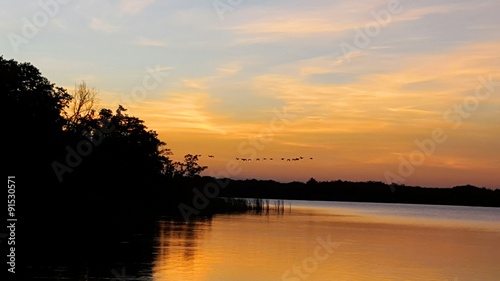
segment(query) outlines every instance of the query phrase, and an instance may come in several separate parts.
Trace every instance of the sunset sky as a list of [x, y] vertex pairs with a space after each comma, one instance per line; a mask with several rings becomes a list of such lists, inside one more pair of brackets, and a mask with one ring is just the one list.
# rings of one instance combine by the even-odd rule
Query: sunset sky
[[[0, 12], [0, 54], [6, 59], [32, 63], [52, 82], [71, 91], [82, 81], [99, 90], [99, 102], [102, 107], [115, 108], [120, 103], [129, 109], [128, 113], [144, 120], [173, 151], [175, 160], [181, 160], [186, 153], [201, 154], [201, 163], [210, 167], [204, 174], [285, 181], [304, 181], [312, 177], [318, 180], [394, 181], [410, 185], [447, 187], [468, 184], [500, 189], [500, 1], [400, 0], [347, 1], [177, 0], [166, 1], [144, 0], [60, 0], [22, 1], [3, 3]], [[238, 162], [235, 158], [253, 158], [252, 162]], [[303, 156], [301, 161], [281, 161]], [[263, 157], [274, 160], [254, 161]]]

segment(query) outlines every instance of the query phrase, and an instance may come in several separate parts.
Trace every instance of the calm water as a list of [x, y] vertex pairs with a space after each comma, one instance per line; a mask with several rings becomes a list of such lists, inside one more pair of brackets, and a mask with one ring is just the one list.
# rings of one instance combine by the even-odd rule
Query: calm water
[[461, 280], [500, 280], [500, 209], [469, 207], [390, 204], [290, 201], [292, 208], [285, 208], [284, 214], [254, 215], [218, 215], [212, 221], [198, 222], [189, 225], [163, 221], [157, 239], [156, 255], [151, 278], [158, 281], [177, 280], [295, 280]]
[[[108, 265], [99, 273], [91, 273], [79, 278], [81, 280], [144, 280], [167, 281], [178, 280], [257, 281], [340, 280], [344, 281], [383, 280], [450, 280], [457, 281], [474, 280], [487, 281], [500, 280], [500, 208], [494, 208], [390, 204], [286, 201], [284, 213], [229, 215], [218, 215], [210, 219], [194, 221], [189, 224], [167, 220], [158, 221], [157, 230], [152, 237], [151, 257], [141, 263]], [[122, 241], [126, 246], [133, 241]]]

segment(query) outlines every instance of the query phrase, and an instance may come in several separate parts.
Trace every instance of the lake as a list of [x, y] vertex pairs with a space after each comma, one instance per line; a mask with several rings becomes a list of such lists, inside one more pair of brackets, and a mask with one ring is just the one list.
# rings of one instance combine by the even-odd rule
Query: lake
[[[315, 280], [369, 281], [382, 280], [441, 280], [464, 281], [469, 280], [500, 281], [500, 208], [337, 202], [314, 202], [286, 200], [284, 209], [280, 212], [236, 214], [221, 214], [208, 219], [193, 220], [189, 223], [174, 221], [167, 218], [158, 221], [151, 242], [150, 259], [128, 264], [110, 261], [98, 272], [90, 270], [85, 275], [81, 274], [79, 280], [150, 280], [161, 281], [184, 280], [242, 281]], [[132, 239], [120, 242], [126, 246], [135, 243]], [[61, 280], [68, 279], [63, 272]]]

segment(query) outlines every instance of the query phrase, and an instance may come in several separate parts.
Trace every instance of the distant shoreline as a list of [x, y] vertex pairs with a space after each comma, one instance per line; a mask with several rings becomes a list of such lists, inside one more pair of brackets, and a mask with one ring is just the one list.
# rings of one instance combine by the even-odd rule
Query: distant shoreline
[[[337, 203], [359, 203], [378, 204], [407, 205], [430, 206], [458, 207], [485, 208], [499, 208], [500, 206], [487, 206], [465, 205], [441, 204], [436, 204], [414, 203], [409, 203], [387, 202], [383, 202], [361, 201], [349, 201], [327, 200], [320, 200], [322, 199], [314, 200], [290, 199], [263, 198], [250, 198], [240, 197], [236, 198], [230, 197], [219, 197], [222, 199], [234, 199], [239, 200], [237, 199], [246, 200], [258, 199], [265, 200], [285, 200], [285, 208], [289, 207], [286, 203], [289, 201], [314, 202]], [[293, 208], [294, 206], [292, 203], [291, 207]]]
[[[221, 192], [219, 197], [272, 199], [318, 201], [359, 202], [384, 203], [418, 204], [467, 206], [500, 207], [500, 189], [491, 189], [469, 185], [446, 188], [441, 188], [395, 185], [390, 185], [380, 182], [358, 182], [340, 181], [318, 182], [312, 179], [306, 183], [298, 182], [282, 183], [270, 180], [237, 180], [223, 179], [229, 183]], [[202, 181], [207, 181], [211, 177], [204, 177]]]

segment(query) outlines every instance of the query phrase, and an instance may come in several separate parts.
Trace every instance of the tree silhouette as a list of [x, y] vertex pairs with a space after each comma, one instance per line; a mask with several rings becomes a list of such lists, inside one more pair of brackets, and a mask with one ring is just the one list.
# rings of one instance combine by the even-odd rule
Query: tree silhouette
[[6, 60], [0, 56], [0, 89], [5, 106], [6, 134], [4, 138], [6, 142], [4, 148], [11, 171], [15, 172], [17, 176], [25, 175], [26, 179], [41, 182], [54, 178], [50, 176], [50, 163], [63, 143], [65, 138], [63, 131], [63, 127], [66, 121], [62, 114], [62, 109], [67, 105], [71, 98], [63, 88], [56, 87], [41, 75], [40, 71], [29, 63], [19, 63], [13, 60]]
[[75, 85], [75, 89], [71, 95], [71, 100], [68, 104], [67, 108], [64, 112], [66, 120], [66, 124], [65, 129], [74, 132], [85, 128], [87, 123], [91, 122], [97, 112], [97, 97], [98, 91], [94, 88], [88, 88], [86, 82], [84, 81], [78, 85]]
[[305, 183], [308, 185], [317, 185], [318, 183], [318, 181], [316, 179], [312, 178], [311, 178]]
[[[125, 202], [132, 204], [142, 199], [154, 197], [155, 189], [162, 184], [162, 179], [168, 170], [172, 171], [172, 162], [168, 157], [170, 153], [155, 131], [149, 130], [141, 119], [126, 114], [126, 109], [120, 106], [114, 112], [109, 109], [103, 109], [96, 115], [96, 89], [88, 88], [85, 82], [77, 86], [73, 95], [69, 95], [63, 88], [57, 87], [41, 75], [40, 71], [29, 63], [20, 63], [0, 57], [0, 87], [6, 110], [6, 143], [4, 149], [9, 167], [8, 174], [17, 176], [24, 181], [24, 188], [19, 190], [25, 204], [31, 204], [36, 209], [42, 209], [44, 204], [54, 209], [74, 210], [83, 213], [98, 202], [115, 207]], [[194, 171], [186, 173], [193, 176]], [[34, 214], [43, 215], [43, 211]], [[67, 159], [76, 160], [69, 163]]]
[[168, 159], [169, 150], [163, 147], [167, 144], [159, 140], [156, 132], [147, 128], [141, 119], [127, 115], [125, 107], [119, 106], [114, 113], [109, 109], [102, 109], [97, 117], [86, 124], [91, 124], [90, 128], [85, 134], [90, 137], [103, 138], [94, 149], [84, 167], [79, 168], [75, 179], [86, 178], [98, 178], [99, 182], [92, 183], [117, 192], [118, 187], [121, 193], [128, 189], [133, 189], [137, 183], [147, 189], [163, 175]]
[[177, 162], [173, 163], [173, 165], [174, 173], [173, 171], [174, 176], [178, 176], [192, 178], [200, 175], [200, 173], [206, 169], [207, 169], [207, 166], [201, 166], [198, 164], [199, 158], [200, 155], [196, 155], [188, 154], [184, 156], [184, 162]]

